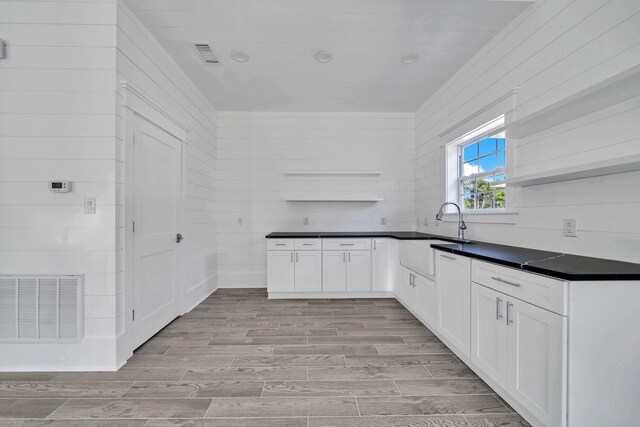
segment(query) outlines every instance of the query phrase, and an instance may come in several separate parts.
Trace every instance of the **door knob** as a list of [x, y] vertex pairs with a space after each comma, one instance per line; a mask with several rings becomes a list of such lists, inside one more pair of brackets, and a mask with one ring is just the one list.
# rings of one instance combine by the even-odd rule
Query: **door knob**
[[176, 243], [179, 243], [185, 238], [181, 235], [183, 234], [178, 233], [176, 236]]

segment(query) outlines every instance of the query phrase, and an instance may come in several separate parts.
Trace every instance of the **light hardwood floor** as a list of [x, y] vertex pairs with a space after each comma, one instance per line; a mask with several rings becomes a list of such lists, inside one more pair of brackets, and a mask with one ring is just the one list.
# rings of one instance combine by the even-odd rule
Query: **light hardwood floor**
[[526, 422], [510, 408], [439, 340], [394, 299], [328, 300], [268, 300], [265, 289], [220, 289], [184, 317], [177, 319], [137, 350], [125, 366], [117, 372], [55, 373], [0, 373], [0, 426], [99, 427], [308, 427], [445, 426], [449, 427], [528, 426]]

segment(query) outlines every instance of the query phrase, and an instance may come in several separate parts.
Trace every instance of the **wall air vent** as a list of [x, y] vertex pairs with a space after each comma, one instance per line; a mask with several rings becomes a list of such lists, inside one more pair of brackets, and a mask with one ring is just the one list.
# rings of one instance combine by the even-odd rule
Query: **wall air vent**
[[210, 64], [220, 64], [219, 58], [211, 48], [209, 44], [205, 43], [194, 43], [194, 46], [197, 52], [205, 63]]
[[18, 276], [0, 275], [0, 342], [14, 341], [23, 342], [47, 342], [74, 341], [83, 338], [83, 307], [82, 276]]

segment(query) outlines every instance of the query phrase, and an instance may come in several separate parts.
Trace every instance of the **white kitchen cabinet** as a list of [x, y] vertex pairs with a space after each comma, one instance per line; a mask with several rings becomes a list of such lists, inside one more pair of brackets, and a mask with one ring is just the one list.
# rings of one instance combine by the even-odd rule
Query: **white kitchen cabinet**
[[372, 260], [370, 251], [349, 251], [347, 254], [347, 291], [371, 291], [372, 283], [371, 278]]
[[474, 366], [486, 375], [546, 426], [565, 426], [566, 360], [566, 318], [562, 316], [479, 284], [472, 283], [472, 344], [471, 361]]
[[371, 251], [324, 251], [322, 255], [322, 289], [324, 292], [367, 291], [371, 291]]
[[322, 290], [325, 292], [343, 292], [347, 290], [347, 280], [346, 251], [324, 251], [322, 255]]
[[400, 273], [399, 284], [400, 296], [403, 303], [409, 308], [417, 312], [418, 304], [417, 302], [418, 294], [416, 282], [416, 273], [404, 267], [400, 267]]
[[274, 250], [272, 251], [268, 251], [267, 268], [268, 272], [267, 276], [268, 288], [270, 292], [294, 292], [295, 274], [294, 255], [294, 251], [280, 250]]
[[507, 302], [507, 296], [501, 293], [474, 283], [472, 287], [471, 308], [472, 315], [471, 350], [471, 361], [480, 369], [500, 386], [506, 389], [507, 381], [507, 324], [504, 316]]
[[[565, 426], [566, 372], [564, 368], [566, 364], [566, 318], [528, 303], [508, 297], [505, 316], [508, 334], [508, 355], [507, 392], [547, 426]], [[590, 375], [587, 371], [582, 375]]]
[[466, 257], [444, 253], [438, 253], [436, 267], [437, 282], [436, 291], [436, 329], [456, 350], [468, 358], [470, 354], [471, 279], [471, 260]]
[[294, 253], [295, 264], [295, 271], [294, 290], [297, 292], [318, 292], [322, 291], [322, 252], [317, 250], [301, 250]]
[[436, 322], [436, 282], [420, 275], [416, 275], [415, 282], [417, 293], [417, 312], [427, 324], [431, 328], [435, 328]]
[[372, 281], [372, 291], [392, 291], [393, 284], [392, 281], [392, 267], [390, 258], [391, 246], [389, 239], [373, 239], [372, 244], [372, 259], [371, 263], [372, 267], [371, 271]]

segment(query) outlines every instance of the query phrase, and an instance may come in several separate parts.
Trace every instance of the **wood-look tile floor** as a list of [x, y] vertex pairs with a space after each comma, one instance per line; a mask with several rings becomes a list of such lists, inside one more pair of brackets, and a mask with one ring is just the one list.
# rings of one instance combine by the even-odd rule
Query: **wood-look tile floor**
[[526, 422], [510, 408], [439, 340], [394, 299], [325, 300], [268, 300], [265, 289], [220, 289], [185, 316], [174, 321], [139, 349], [123, 368], [116, 372], [0, 373], [0, 426], [97, 427], [309, 427], [441, 426], [453, 427], [528, 426]]

